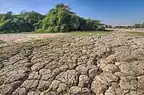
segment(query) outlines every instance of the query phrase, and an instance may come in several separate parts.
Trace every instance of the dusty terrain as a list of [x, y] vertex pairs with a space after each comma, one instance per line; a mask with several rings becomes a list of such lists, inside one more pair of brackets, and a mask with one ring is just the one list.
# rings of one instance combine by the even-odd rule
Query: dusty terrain
[[60, 33], [53, 33], [45, 34], [47, 33], [42, 34], [38, 33], [39, 34], [34, 33], [36, 34], [32, 33], [18, 33], [20, 34], [15, 33], [13, 34], [0, 34], [0, 40], [1, 40], [5, 41], [9, 43], [14, 42], [26, 42], [32, 40], [44, 39], [47, 38], [60, 36], [67, 35], [63, 33], [64, 34]]
[[54, 37], [39, 41], [35, 41], [19, 43], [4, 44], [4, 42], [0, 40], [0, 95], [144, 95], [144, 37], [140, 36], [130, 36], [123, 33], [113, 33], [106, 36], [91, 36], [75, 37], [71, 36], [59, 37]]

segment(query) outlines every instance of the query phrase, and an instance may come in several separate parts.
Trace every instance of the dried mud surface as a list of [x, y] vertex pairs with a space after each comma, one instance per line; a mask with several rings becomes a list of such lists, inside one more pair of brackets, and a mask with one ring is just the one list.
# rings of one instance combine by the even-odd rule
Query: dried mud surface
[[6, 44], [1, 41], [0, 46], [0, 95], [144, 95], [144, 37], [138, 37], [130, 36], [118, 33], [114, 33], [109, 35], [100, 37], [101, 36], [76, 37], [58, 37], [50, 38], [46, 40], [18, 43]]
[[37, 40], [42, 39], [54, 37], [63, 36], [67, 34], [61, 33], [13, 33], [11, 34], [0, 34], [0, 40], [2, 40], [9, 43], [17, 42], [15, 43], [21, 42], [25, 42], [33, 40]]

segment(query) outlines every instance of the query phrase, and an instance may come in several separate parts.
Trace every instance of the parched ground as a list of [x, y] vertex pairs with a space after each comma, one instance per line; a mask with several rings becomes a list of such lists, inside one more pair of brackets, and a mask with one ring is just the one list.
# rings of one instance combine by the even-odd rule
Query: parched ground
[[45, 33], [44, 34], [38, 33], [14, 33], [12, 34], [0, 34], [0, 40], [2, 40], [9, 43], [16, 42], [16, 43], [21, 42], [25, 42], [33, 40], [37, 40], [42, 39], [53, 37], [63, 36], [67, 34], [61, 33], [47, 33], [49, 34]]
[[0, 95], [144, 95], [144, 37], [140, 36], [130, 36], [123, 33], [112, 33], [106, 36], [83, 36], [79, 37], [75, 36], [55, 37], [43, 40], [35, 41], [20, 43], [15, 43], [7, 44], [1, 40], [0, 45]]

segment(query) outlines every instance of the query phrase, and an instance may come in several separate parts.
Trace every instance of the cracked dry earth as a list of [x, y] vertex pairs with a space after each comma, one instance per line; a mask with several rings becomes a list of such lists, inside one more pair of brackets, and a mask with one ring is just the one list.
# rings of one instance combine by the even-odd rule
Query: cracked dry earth
[[144, 37], [137, 37], [114, 33], [109, 35], [100, 37], [96, 36], [80, 37], [62, 37], [52, 38], [45, 40], [29, 42], [8, 44], [0, 46], [0, 95], [144, 95]]

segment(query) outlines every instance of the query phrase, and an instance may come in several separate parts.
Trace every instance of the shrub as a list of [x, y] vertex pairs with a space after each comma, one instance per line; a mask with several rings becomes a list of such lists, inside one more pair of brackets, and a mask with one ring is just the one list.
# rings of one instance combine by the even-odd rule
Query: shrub
[[105, 27], [103, 26], [97, 26], [99, 27], [95, 30], [101, 31], [105, 30]]
[[45, 30], [50, 33], [55, 33], [54, 28], [56, 27], [49, 27], [49, 28]]
[[60, 26], [56, 26], [56, 28], [55, 26], [53, 31], [56, 32], [60, 32]]
[[60, 32], [68, 32], [68, 25], [64, 24], [63, 24], [60, 29]]
[[43, 29], [39, 29], [34, 32], [38, 33], [44, 33], [46, 31]]

